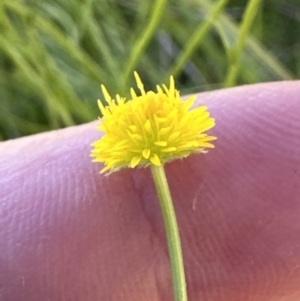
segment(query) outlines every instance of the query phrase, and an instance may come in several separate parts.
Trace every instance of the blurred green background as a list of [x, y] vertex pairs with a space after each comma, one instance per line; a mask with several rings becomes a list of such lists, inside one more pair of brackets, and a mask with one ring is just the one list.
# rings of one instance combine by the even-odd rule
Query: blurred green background
[[230, 86], [268, 81], [295, 79], [300, 77], [300, 0], [249, 0], [174, 0], [170, 1], [118, 0], [111, 1], [105, 0], [32, 0], [0, 0], [0, 139], [4, 140], [90, 121], [100, 115], [96, 100], [102, 97], [100, 83], [104, 83], [111, 94], [128, 95], [129, 87], [134, 86], [133, 71], [137, 70], [148, 89], [153, 89], [157, 83], [167, 82], [170, 74], [174, 74], [177, 86], [184, 94]]

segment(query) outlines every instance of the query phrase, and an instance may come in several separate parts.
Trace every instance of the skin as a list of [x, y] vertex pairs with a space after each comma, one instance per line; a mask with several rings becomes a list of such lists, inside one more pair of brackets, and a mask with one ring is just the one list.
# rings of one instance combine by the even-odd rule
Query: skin
[[[153, 183], [149, 169], [127, 169], [105, 176], [98, 173], [103, 165], [91, 163], [89, 156], [90, 143], [99, 138], [100, 134], [95, 128], [95, 123], [83, 125], [0, 143], [0, 300], [25, 301], [139, 300], [172, 301], [172, 292], [169, 262], [162, 219]], [[187, 278], [189, 301], [209, 300], [214, 301], [300, 301], [300, 99], [300, 80], [252, 85], [199, 94], [197, 104], [205, 103], [216, 120], [216, 127], [209, 132], [218, 137], [214, 149], [205, 154], [193, 155], [185, 159], [166, 164], [166, 170], [180, 227]]]

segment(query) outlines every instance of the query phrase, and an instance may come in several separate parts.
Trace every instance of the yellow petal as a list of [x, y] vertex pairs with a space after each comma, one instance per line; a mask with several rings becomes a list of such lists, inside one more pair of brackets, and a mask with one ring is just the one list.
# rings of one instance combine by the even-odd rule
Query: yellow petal
[[100, 171], [100, 175], [101, 174], [110, 169], [112, 167], [108, 166], [106, 166]]
[[166, 121], [167, 119], [168, 118], [157, 117], [156, 113], [155, 115], [154, 113], [154, 117], [157, 122], [157, 123], [161, 123]]
[[206, 142], [199, 142], [199, 146], [201, 147], [214, 148], [215, 146], [213, 144]]
[[130, 166], [132, 168], [133, 168], [137, 166], [141, 160], [142, 158], [139, 156], [135, 156], [131, 159]]
[[182, 132], [177, 131], [179, 132], [175, 132], [171, 134], [168, 138], [168, 142], [172, 142], [177, 138], [178, 138], [181, 133]]
[[198, 107], [194, 109], [193, 108], [193, 112], [198, 114], [198, 115], [206, 111], [207, 110], [207, 106], [200, 106]]
[[148, 159], [150, 155], [150, 149], [144, 149], [142, 153], [143, 157], [146, 159]]
[[137, 72], [135, 71], [134, 70], [134, 74], [136, 81], [137, 85], [142, 94], [142, 95], [146, 95], [145, 94], [144, 86]]
[[175, 147], [168, 147], [170, 148], [165, 148], [160, 151], [163, 152], [167, 152], [165, 153], [172, 152], [173, 152], [177, 150], [177, 148]]
[[137, 126], [135, 125], [129, 125], [129, 129], [133, 131], [134, 132], [138, 131], [137, 130]]
[[133, 88], [130, 89], [131, 97], [134, 98], [132, 99], [137, 98], [137, 96]]
[[101, 85], [101, 88], [105, 99], [110, 106], [111, 102], [112, 99], [105, 86], [103, 85]]
[[170, 127], [165, 127], [167, 128], [162, 128], [159, 130], [159, 134], [162, 135], [164, 135], [170, 131]]
[[204, 121], [202, 125], [201, 126], [200, 128], [199, 126], [199, 131], [203, 132], [211, 128], [215, 125], [215, 120], [213, 118], [209, 118], [205, 121]]
[[125, 98], [121, 97], [119, 97], [121, 96], [117, 94], [116, 96], [116, 100], [118, 105], [119, 106], [123, 105], [125, 101]]
[[175, 84], [174, 77], [172, 76], [170, 76], [170, 89], [169, 89], [171, 94], [172, 93], [173, 93], [175, 89]]
[[214, 136], [206, 136], [201, 138], [198, 140], [201, 142], [203, 142], [215, 140], [218, 138]]
[[184, 106], [186, 110], [190, 109], [193, 105], [196, 99], [196, 96], [192, 96], [190, 97], [184, 102]]
[[160, 146], [166, 146], [167, 144], [167, 142], [165, 141], [158, 141], [154, 142], [155, 145]]
[[132, 140], [142, 141], [142, 136], [138, 134], [134, 134], [128, 131], [127, 132], [129, 136]]
[[150, 158], [150, 162], [155, 165], [157, 166], [161, 166], [161, 162], [159, 158], [156, 154], [153, 154]]
[[108, 111], [99, 99], [98, 101], [98, 106], [100, 110], [100, 111], [104, 117], [105, 116], [108, 115]]
[[158, 93], [161, 93], [162, 95], [163, 91], [159, 85], [156, 86]]
[[149, 119], [148, 119], [145, 124], [144, 127], [148, 133], [151, 133], [152, 131], [151, 123], [150, 123]]

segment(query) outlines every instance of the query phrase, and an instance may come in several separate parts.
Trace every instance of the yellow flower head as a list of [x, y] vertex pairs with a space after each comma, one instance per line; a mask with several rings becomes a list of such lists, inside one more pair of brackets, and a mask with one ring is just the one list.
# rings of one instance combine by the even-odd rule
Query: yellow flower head
[[192, 96], [185, 100], [180, 99], [179, 92], [175, 88], [173, 77], [170, 77], [170, 87], [162, 86], [157, 86], [157, 92], [151, 91], [145, 92], [143, 84], [135, 71], [135, 77], [138, 87], [141, 93], [139, 97], [132, 88], [131, 95], [132, 99], [128, 101], [118, 95], [114, 101], [111, 97], [104, 86], [102, 86], [103, 93], [108, 105], [104, 106], [99, 100], [98, 104], [103, 116], [100, 124], [97, 128], [105, 133], [101, 138], [93, 143], [93, 150], [90, 152], [94, 162], [103, 162], [105, 166], [101, 171], [102, 173], [108, 170], [115, 171], [121, 168], [126, 167], [146, 166], [152, 164], [159, 166], [168, 161], [178, 158], [182, 158], [187, 156], [192, 153], [203, 152], [205, 148], [211, 148], [215, 147], [209, 142], [217, 138], [208, 135], [204, 132], [215, 125], [215, 120], [211, 118], [206, 106], [202, 106], [192, 109], [191, 108], [197, 96]]

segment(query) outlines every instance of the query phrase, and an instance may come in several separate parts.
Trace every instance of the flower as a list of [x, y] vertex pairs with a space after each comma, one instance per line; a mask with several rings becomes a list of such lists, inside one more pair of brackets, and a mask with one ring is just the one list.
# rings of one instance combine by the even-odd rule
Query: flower
[[115, 171], [125, 167], [147, 166], [152, 164], [158, 166], [173, 159], [185, 157], [192, 153], [204, 152], [206, 148], [214, 148], [210, 141], [216, 138], [205, 133], [203, 133], [215, 125], [215, 120], [211, 118], [206, 106], [202, 106], [191, 109], [197, 96], [192, 96], [185, 100], [180, 99], [179, 91], [175, 89], [174, 78], [170, 76], [170, 86], [168, 89], [165, 85], [157, 86], [157, 92], [151, 91], [146, 92], [139, 76], [135, 71], [134, 75], [141, 95], [137, 96], [136, 92], [131, 87], [131, 100], [126, 101], [124, 98], [117, 95], [114, 101], [102, 84], [103, 93], [108, 106], [103, 105], [99, 99], [98, 104], [103, 116], [101, 119], [101, 123], [97, 128], [105, 133], [103, 136], [92, 144], [93, 148], [91, 152], [91, 156], [94, 162], [104, 162], [104, 167], [100, 172], [111, 171]]

